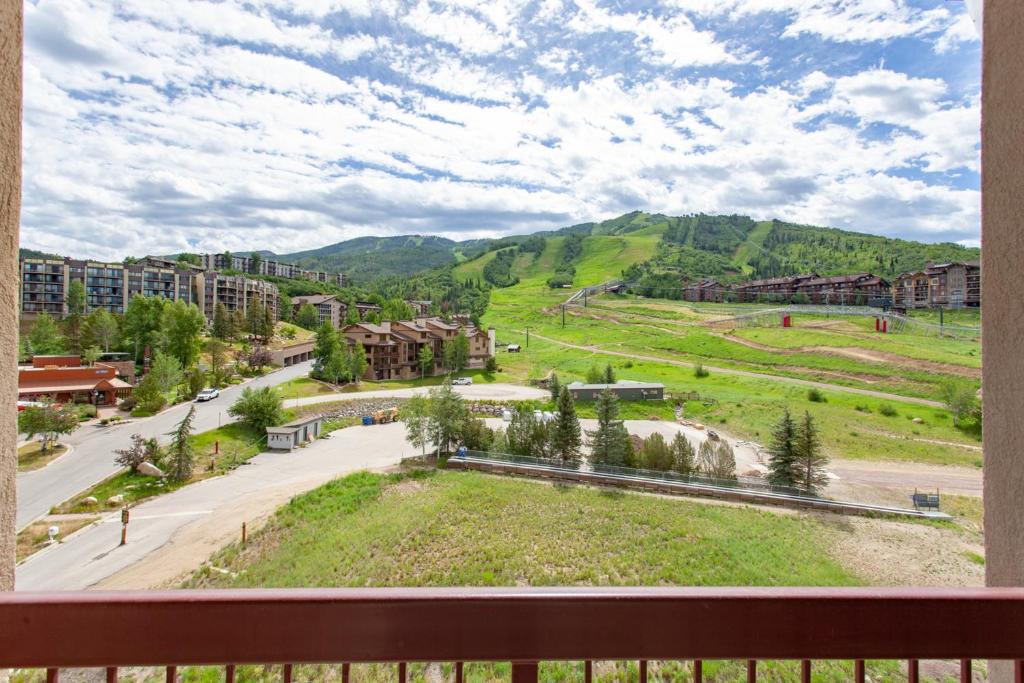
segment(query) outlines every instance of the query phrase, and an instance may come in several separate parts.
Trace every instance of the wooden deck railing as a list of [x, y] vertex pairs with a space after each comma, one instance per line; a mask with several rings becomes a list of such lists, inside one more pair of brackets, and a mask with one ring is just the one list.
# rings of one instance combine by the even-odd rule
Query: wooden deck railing
[[224, 665], [226, 680], [234, 680], [236, 664], [282, 664], [283, 680], [291, 680], [293, 665], [311, 663], [396, 662], [403, 681], [407, 662], [455, 662], [456, 679], [460, 681], [463, 661], [512, 661], [513, 681], [537, 681], [538, 662], [553, 660], [585, 661], [588, 681], [593, 660], [639, 660], [640, 681], [645, 680], [649, 660], [691, 660], [698, 681], [703, 659], [746, 660], [748, 681], [757, 681], [757, 660], [799, 660], [802, 680], [809, 681], [816, 660], [854, 660], [855, 680], [864, 681], [864, 659], [904, 660], [909, 681], [917, 681], [920, 659], [960, 660], [961, 681], [970, 681], [972, 659], [1015, 660], [1019, 682], [1024, 658], [1024, 589], [818, 589], [814, 588], [392, 589], [227, 590], [101, 593], [0, 593], [0, 668], [46, 668], [52, 681], [63, 667], [106, 667], [108, 680], [116, 680], [118, 666], [167, 666], [168, 680], [175, 680], [176, 668], [189, 665]]

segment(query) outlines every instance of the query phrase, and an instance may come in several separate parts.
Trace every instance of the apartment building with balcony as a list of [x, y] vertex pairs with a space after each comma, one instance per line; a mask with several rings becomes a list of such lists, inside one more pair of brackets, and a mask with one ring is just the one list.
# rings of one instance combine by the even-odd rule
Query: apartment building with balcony
[[340, 329], [345, 319], [346, 311], [346, 304], [333, 295], [310, 295], [292, 297], [292, 310], [290, 314], [294, 317], [304, 305], [312, 305], [319, 315], [319, 324], [329, 323], [336, 329]]
[[834, 304], [845, 305], [852, 304], [863, 305], [884, 301], [890, 296], [891, 286], [886, 279], [868, 273], [849, 274], [814, 278], [800, 283], [795, 289], [798, 299], [802, 294], [808, 303], [819, 304]]
[[249, 255], [242, 255], [219, 253], [200, 255], [202, 266], [205, 270], [214, 271], [236, 270], [245, 273], [264, 275], [292, 279], [301, 279], [334, 284], [338, 286], [345, 286], [346, 280], [343, 274], [309, 270], [304, 269], [294, 264], [268, 259], [260, 259], [255, 266], [253, 260]]
[[902, 309], [929, 307], [947, 307], [951, 308], [976, 307], [981, 306], [981, 270], [980, 263], [975, 261], [938, 264], [928, 262], [923, 270], [902, 273], [895, 279], [892, 289], [892, 302], [894, 307]]
[[275, 320], [279, 319], [279, 292], [277, 286], [271, 282], [249, 278], [242, 275], [229, 275], [217, 272], [203, 272], [195, 275], [196, 303], [208, 320], [212, 320], [217, 305], [222, 303], [229, 312], [240, 312], [245, 315], [256, 301], [271, 311]]
[[22, 317], [30, 317], [45, 312], [59, 319], [67, 313], [67, 291], [71, 282], [77, 280], [85, 286], [87, 313], [102, 307], [112, 313], [123, 313], [133, 295], [158, 296], [174, 301], [194, 302], [193, 271], [170, 263], [156, 264], [145, 261], [132, 264], [112, 263], [66, 258], [20, 258], [19, 263], [19, 303]]
[[469, 358], [468, 367], [483, 367], [486, 359], [494, 354], [494, 330], [483, 331], [470, 325], [463, 326], [447, 323], [438, 318], [418, 318], [410, 321], [384, 321], [379, 324], [364, 322], [351, 324], [342, 329], [343, 337], [347, 339], [349, 344], [361, 343], [367, 351], [368, 365], [364, 378], [378, 381], [398, 379], [408, 379], [420, 376], [419, 356], [424, 347], [430, 348], [434, 358], [434, 366], [427, 374], [435, 374], [440, 370], [444, 344], [457, 338], [461, 331], [469, 340]]

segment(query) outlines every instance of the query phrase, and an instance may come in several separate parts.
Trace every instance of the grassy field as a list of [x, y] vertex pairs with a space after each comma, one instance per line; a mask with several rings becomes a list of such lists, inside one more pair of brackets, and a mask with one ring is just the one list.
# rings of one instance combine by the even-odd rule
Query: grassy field
[[[216, 429], [192, 436], [196, 455], [193, 478], [187, 482], [176, 482], [125, 470], [110, 477], [52, 509], [52, 514], [79, 513], [116, 509], [119, 505], [106, 503], [113, 496], [120, 495], [124, 496], [124, 504], [134, 505], [148, 498], [175, 490], [181, 486], [229, 471], [262, 451], [265, 435], [260, 435], [243, 423], [233, 422]], [[98, 503], [86, 503], [85, 498], [95, 497]], [[216, 443], [218, 452], [214, 453]]]
[[17, 459], [18, 457], [17, 466], [18, 471], [28, 471], [38, 469], [67, 452], [68, 448], [65, 444], [56, 444], [48, 450], [43, 452], [39, 441], [31, 441], [18, 448]]
[[[444, 472], [414, 476], [359, 473], [333, 482], [291, 501], [243, 548], [234, 545], [211, 559], [211, 565], [230, 572], [202, 570], [188, 582], [189, 587], [623, 585], [857, 585], [861, 582], [827, 552], [839, 530], [807, 516], [778, 514], [751, 508], [701, 504], [684, 500], [549, 485], [471, 473]], [[582, 668], [576, 663], [545, 663], [540, 677], [547, 681], [582, 681]], [[743, 666], [733, 662], [709, 662], [705, 669], [706, 681], [743, 681]], [[597, 681], [636, 681], [636, 665], [607, 663], [596, 668]], [[469, 681], [508, 680], [508, 665], [473, 665], [466, 670]], [[653, 663], [654, 680], [688, 680], [687, 666], [677, 662]], [[816, 681], [849, 681], [848, 663], [816, 664]], [[355, 666], [353, 681], [393, 681], [393, 667]], [[795, 664], [766, 662], [758, 670], [769, 680], [793, 680]], [[899, 670], [894, 663], [872, 663], [875, 680], [887, 680]], [[273, 680], [278, 670], [255, 667], [246, 671], [252, 681]], [[185, 681], [216, 680], [214, 671], [189, 669]], [[411, 666], [410, 680], [427, 680], [426, 666]], [[326, 671], [311, 668], [304, 674], [311, 679], [329, 676]]]
[[[380, 382], [362, 380], [359, 384], [346, 384], [337, 389], [327, 383], [307, 377], [298, 377], [276, 386], [285, 400], [340, 393], [357, 393], [422, 387], [440, 385], [445, 379], [444, 374], [422, 378], [415, 378], [407, 380], [392, 380]], [[461, 377], [472, 377], [475, 384], [484, 384], [505, 381], [496, 373], [491, 373], [478, 369], [468, 369], [455, 374]]]
[[72, 518], [59, 520], [51, 519], [46, 519], [34, 522], [18, 532], [16, 539], [16, 561], [20, 562], [46, 546], [49, 539], [48, 529], [52, 526], [58, 527], [59, 531], [56, 539], [61, 540], [78, 530], [96, 521], [100, 517], [92, 516], [76, 516]]

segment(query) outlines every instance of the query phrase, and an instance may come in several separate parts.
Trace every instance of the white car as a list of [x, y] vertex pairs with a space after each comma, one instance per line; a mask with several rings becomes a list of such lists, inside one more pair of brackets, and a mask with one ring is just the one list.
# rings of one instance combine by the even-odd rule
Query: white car
[[452, 380], [452, 386], [465, 386], [472, 385], [473, 381], [471, 377], [459, 377]]
[[197, 402], [203, 402], [215, 399], [219, 396], [219, 390], [216, 388], [205, 388], [198, 393], [196, 399]]

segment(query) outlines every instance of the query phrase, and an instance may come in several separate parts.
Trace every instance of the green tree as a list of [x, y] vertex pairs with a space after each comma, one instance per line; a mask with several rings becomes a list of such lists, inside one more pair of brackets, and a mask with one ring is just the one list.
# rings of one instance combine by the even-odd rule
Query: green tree
[[167, 473], [170, 479], [177, 482], [185, 482], [191, 478], [194, 467], [194, 449], [192, 441], [192, 436], [195, 408], [193, 404], [185, 417], [172, 432], [168, 433], [172, 438], [167, 450], [167, 457], [169, 468]]
[[175, 356], [158, 351], [151, 364], [147, 377], [151, 377], [161, 393], [167, 394], [176, 389], [178, 385], [182, 380], [183, 373], [181, 365]]
[[212, 385], [219, 387], [226, 383], [227, 377], [227, 344], [219, 338], [214, 337], [206, 341], [205, 348], [209, 361], [210, 380]]
[[283, 291], [280, 291], [278, 297], [278, 307], [279, 319], [286, 322], [291, 322], [293, 311], [293, 305], [291, 297]]
[[969, 383], [950, 378], [942, 382], [940, 386], [940, 395], [943, 403], [951, 413], [954, 428], [958, 426], [960, 419], [966, 414], [970, 414], [977, 404], [977, 396], [975, 390]]
[[506, 431], [506, 435], [509, 452], [513, 454], [528, 456], [533, 455], [532, 444], [532, 436], [535, 424], [535, 418], [533, 410], [526, 406], [518, 406], [512, 412], [511, 420]]
[[368, 367], [368, 361], [365, 348], [361, 342], [357, 341], [352, 349], [349, 359], [350, 365], [349, 370], [354, 382], [358, 385], [361, 380]]
[[53, 318], [45, 312], [41, 312], [36, 318], [29, 332], [28, 339], [32, 352], [38, 355], [50, 355], [62, 353], [65, 347], [64, 340]]
[[659, 471], [667, 471], [672, 468], [673, 458], [672, 450], [662, 434], [655, 432], [644, 439], [640, 459], [641, 467], [645, 469]]
[[411, 306], [403, 300], [399, 298], [392, 298], [384, 302], [380, 315], [382, 319], [391, 321], [402, 320], [411, 320], [414, 316], [414, 312]]
[[341, 344], [338, 334], [329, 322], [325, 322], [316, 329], [313, 356], [314, 360], [312, 373], [314, 377], [322, 379], [326, 377], [325, 371], [328, 364]]
[[254, 299], [247, 308], [246, 313], [246, 332], [252, 337], [259, 339], [265, 339], [266, 325], [267, 309], [259, 299]]
[[258, 389], [244, 388], [240, 396], [228, 409], [229, 414], [238, 418], [259, 434], [263, 434], [267, 427], [280, 425], [284, 420], [283, 402], [280, 393], [270, 386], [266, 386]]
[[453, 363], [453, 369], [457, 372], [461, 371], [467, 367], [469, 361], [470, 347], [469, 341], [464, 329], [460, 329], [459, 333], [454, 340]]
[[348, 325], [358, 323], [361, 321], [360, 315], [354, 299], [350, 297], [346, 302], [345, 324]]
[[185, 373], [184, 382], [187, 397], [193, 400], [204, 387], [206, 383], [206, 373], [197, 366], [194, 366]]
[[418, 361], [421, 372], [421, 377], [424, 377], [428, 374], [433, 374], [434, 364], [435, 361], [433, 352], [430, 346], [425, 344], [425, 345], [421, 347], [418, 357]]
[[797, 427], [794, 442], [795, 455], [794, 478], [795, 485], [810, 494], [816, 494], [827, 486], [828, 480], [827, 470], [828, 458], [822, 453], [820, 439], [817, 428], [809, 412], [805, 412], [805, 416]]
[[234, 316], [226, 309], [223, 303], [218, 302], [215, 306], [211, 330], [211, 336], [217, 339], [227, 341], [235, 338], [236, 333]]
[[672, 460], [671, 470], [679, 474], [687, 476], [692, 474], [695, 469], [695, 456], [694, 449], [685, 435], [681, 432], [677, 432], [671, 444]]
[[295, 317], [294, 323], [298, 326], [311, 331], [316, 329], [320, 324], [319, 314], [314, 306], [308, 303], [301, 305]]
[[205, 318], [195, 304], [191, 304], [178, 300], [172, 304], [166, 305], [163, 310], [161, 323], [163, 339], [162, 349], [166, 352], [176, 358], [182, 368], [189, 368], [198, 360], [201, 347], [201, 337], [205, 327]]
[[609, 362], [605, 368], [602, 378], [603, 383], [611, 385], [616, 383], [616, 376], [612, 366]]
[[606, 388], [599, 396], [594, 406], [598, 424], [597, 429], [588, 433], [591, 449], [591, 463], [618, 466], [628, 466], [633, 460], [633, 450], [629, 435], [622, 420], [618, 419], [619, 413], [618, 397]]
[[796, 426], [787, 408], [780, 419], [773, 428], [768, 450], [769, 458], [767, 480], [772, 486], [795, 487], [796, 439]]
[[83, 320], [83, 343], [90, 346], [94, 345], [102, 348], [104, 352], [109, 352], [112, 346], [117, 343], [120, 332], [120, 328], [117, 318], [103, 307], [98, 307]]
[[83, 360], [87, 366], [92, 367], [102, 354], [101, 350], [95, 346], [89, 346], [83, 350], [82, 355]]
[[450, 373], [450, 372], [454, 371], [456, 363], [455, 358], [456, 353], [454, 340], [445, 340], [442, 345], [442, 365], [446, 372]]
[[603, 384], [604, 376], [600, 369], [595, 365], [591, 365], [586, 374], [586, 384]]
[[80, 423], [77, 413], [69, 407], [58, 406], [47, 400], [43, 400], [39, 406], [31, 406], [18, 413], [18, 431], [25, 434], [30, 439], [37, 435], [40, 435], [40, 450], [44, 452], [51, 450], [62, 434], [69, 434], [77, 429]]
[[342, 346], [339, 344], [330, 357], [323, 370], [325, 378], [337, 387], [339, 385], [350, 378], [352, 367], [351, 352], [347, 346]]
[[66, 296], [67, 314], [62, 323], [67, 349], [72, 353], [76, 354], [81, 353], [83, 347], [82, 338], [82, 324], [86, 309], [86, 294], [84, 284], [79, 280], [70, 280]]
[[572, 396], [567, 387], [562, 386], [558, 399], [556, 416], [551, 431], [550, 449], [553, 455], [565, 463], [576, 463], [580, 460], [582, 443], [581, 429], [576, 413]]
[[141, 362], [144, 357], [147, 347], [152, 352], [159, 348], [162, 335], [163, 311], [169, 302], [161, 297], [146, 297], [136, 293], [129, 302], [125, 311], [123, 325], [123, 331], [128, 342], [132, 346], [135, 362]]
[[401, 418], [406, 428], [406, 439], [413, 446], [420, 449], [425, 457], [427, 446], [431, 444], [431, 437], [433, 433], [430, 420], [430, 412], [431, 406], [428, 397], [420, 395], [414, 395], [406, 402], [401, 411]]
[[548, 385], [547, 387], [550, 393], [552, 402], [557, 401], [560, 394], [561, 386], [559, 379], [556, 373], [552, 371], [548, 380]]
[[439, 453], [449, 453], [456, 442], [463, 432], [465, 423], [470, 417], [469, 411], [460, 395], [454, 391], [450, 382], [447, 380], [439, 386], [431, 390], [428, 395], [430, 403], [430, 423], [431, 439], [438, 449]]
[[702, 443], [698, 451], [698, 468], [702, 474], [712, 478], [724, 480], [735, 480], [735, 456], [732, 448], [726, 441], [714, 441], [709, 438]]
[[122, 467], [126, 467], [133, 471], [137, 470], [138, 466], [145, 462], [149, 453], [148, 444], [147, 439], [136, 433], [131, 435], [131, 444], [128, 448], [115, 450], [115, 464]]
[[251, 274], [260, 274], [261, 267], [263, 262], [262, 256], [256, 252], [252, 252], [249, 256], [249, 267], [248, 272]]
[[152, 373], [148, 373], [138, 384], [133, 391], [133, 397], [141, 410], [150, 413], [155, 413], [162, 409], [166, 404], [166, 398]]

